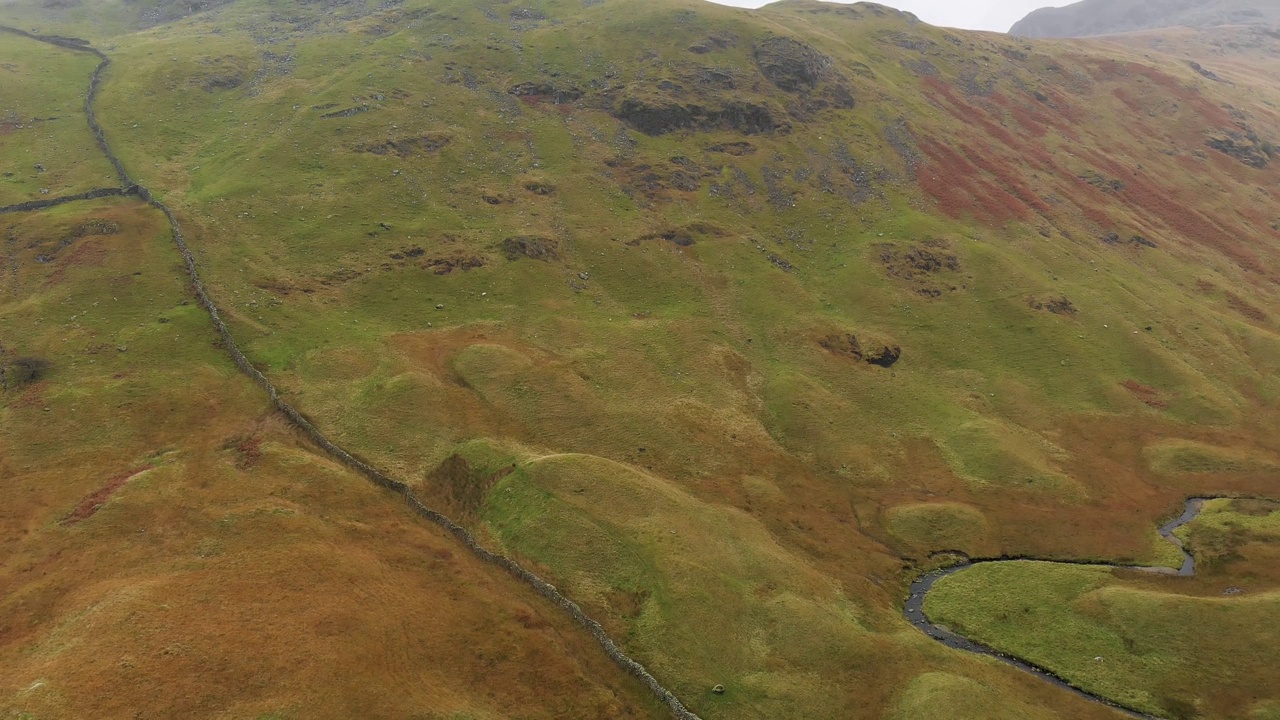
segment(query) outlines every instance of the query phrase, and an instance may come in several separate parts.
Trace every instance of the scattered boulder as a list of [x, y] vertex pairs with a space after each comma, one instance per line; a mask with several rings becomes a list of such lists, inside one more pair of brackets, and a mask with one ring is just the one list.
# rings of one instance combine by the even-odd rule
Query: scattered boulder
[[1078, 313], [1078, 309], [1070, 299], [1064, 296], [1042, 300], [1037, 299], [1030, 301], [1030, 306], [1036, 310], [1047, 311], [1057, 315], [1074, 316]]
[[437, 275], [443, 276], [452, 274], [455, 270], [468, 271], [486, 266], [483, 258], [473, 255], [471, 256], [439, 257], [426, 260], [421, 266]]
[[510, 12], [510, 16], [512, 20], [523, 21], [539, 21], [546, 20], [547, 16], [543, 11], [535, 8], [513, 8]]
[[552, 238], [536, 236], [516, 236], [505, 239], [500, 247], [507, 259], [512, 261], [524, 258], [542, 261], [551, 261], [559, 258], [559, 242]]

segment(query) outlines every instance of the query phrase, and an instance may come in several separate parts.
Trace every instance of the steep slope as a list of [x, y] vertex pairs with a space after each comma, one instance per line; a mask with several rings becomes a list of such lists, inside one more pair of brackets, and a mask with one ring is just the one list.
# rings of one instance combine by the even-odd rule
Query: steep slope
[[1268, 0], [1083, 0], [1074, 4], [1057, 8], [1042, 8], [1031, 13], [1012, 27], [1010, 34], [1021, 37], [1040, 38], [1062, 38], [1096, 36], [1162, 28], [1235, 26], [1242, 25], [1280, 25], [1280, 7]]
[[[1156, 562], [1155, 520], [1192, 493], [1268, 492], [1275, 475], [1229, 462], [1186, 474], [1177, 448], [1275, 459], [1280, 391], [1280, 209], [1276, 196], [1280, 90], [1258, 73], [1216, 83], [1185, 63], [1110, 44], [1039, 43], [938, 30], [879, 6], [783, 2], [754, 14], [685, 0], [524, 3], [435, 2], [400, 6], [231, 3], [156, 24], [136, 5], [5, 6], [14, 21], [87, 37], [111, 54], [97, 113], [125, 164], [180, 216], [210, 292], [251, 360], [320, 428], [501, 549], [549, 577], [704, 718], [911, 717], [940, 703], [970, 717], [1084, 718], [1114, 715], [1008, 669], [938, 647], [903, 621], [899, 605], [909, 580], [936, 550]], [[33, 354], [54, 341], [18, 333]], [[61, 362], [52, 377], [74, 386], [77, 377]]]

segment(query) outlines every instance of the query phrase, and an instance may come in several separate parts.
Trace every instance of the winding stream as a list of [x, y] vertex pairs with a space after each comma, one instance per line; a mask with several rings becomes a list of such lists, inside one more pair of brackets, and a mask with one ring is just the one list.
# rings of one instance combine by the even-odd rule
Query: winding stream
[[1173, 533], [1197, 518], [1208, 501], [1222, 498], [1210, 497], [1196, 497], [1187, 500], [1183, 514], [1159, 528], [1159, 535], [1180, 549], [1183, 559], [1180, 568], [1135, 566], [1098, 562], [1081, 562], [1025, 557], [1010, 557], [987, 559], [967, 559], [960, 564], [923, 575], [911, 584], [908, 598], [904, 606], [904, 615], [911, 624], [932, 638], [951, 648], [994, 658], [1039, 678], [1084, 699], [1110, 707], [1127, 716], [1147, 720], [1163, 720], [1159, 717], [1119, 704], [1112, 700], [1077, 687], [1052, 671], [1022, 659], [1002, 653], [995, 649], [958, 634], [943, 626], [931, 622], [924, 611], [924, 605], [928, 594], [940, 580], [978, 565], [1029, 560], [1041, 562], [1109, 567], [1185, 577], [1195, 575], [1195, 559]]

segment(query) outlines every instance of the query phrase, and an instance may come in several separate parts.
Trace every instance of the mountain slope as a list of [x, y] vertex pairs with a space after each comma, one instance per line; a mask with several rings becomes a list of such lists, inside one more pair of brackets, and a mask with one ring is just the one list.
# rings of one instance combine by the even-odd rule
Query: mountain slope
[[[935, 551], [1155, 562], [1157, 519], [1195, 491], [1267, 493], [1274, 477], [1227, 461], [1190, 474], [1166, 457], [1172, 441], [1218, 456], [1276, 458], [1280, 385], [1280, 209], [1276, 197], [1280, 88], [1229, 66], [1216, 83], [1184, 62], [1104, 43], [1038, 43], [940, 30], [879, 6], [786, 1], [752, 13], [701, 3], [549, 0], [516, 5], [439, 2], [399, 5], [236, 2], [203, 9], [106, 3], [4, 6], [5, 21], [88, 38], [110, 55], [97, 114], [125, 165], [180, 216], [206, 285], [247, 355], [321, 430], [562, 588], [703, 718], [904, 717], [938, 701], [974, 717], [1105, 718], [1113, 712], [931, 642], [901, 618], [902, 591]], [[25, 321], [34, 292], [25, 284], [7, 294], [2, 334], [11, 353], [55, 358], [47, 380], [73, 391], [97, 344], [117, 342], [114, 329], [69, 347]], [[582, 716], [646, 710], [605, 666]], [[16, 234], [20, 271], [54, 271], [69, 261]], [[35, 667], [6, 684], [5, 706], [23, 712]], [[574, 707], [570, 667], [548, 685], [551, 707]], [[498, 713], [483, 684], [460, 684], [475, 714]], [[19, 393], [5, 393], [15, 427], [37, 432]], [[22, 133], [2, 138], [5, 161], [21, 159]], [[457, 618], [483, 637], [507, 626]], [[518, 586], [500, 591], [502, 602], [525, 602]], [[448, 580], [462, 590], [483, 582], [467, 574]], [[419, 712], [456, 712], [423, 700]], [[376, 544], [397, 549], [394, 530]], [[335, 507], [367, 512], [339, 496]]]
[[1199, 27], [1212, 27], [1232, 25], [1280, 25], [1280, 6], [1266, 0], [1083, 0], [1074, 4], [1058, 8], [1042, 8], [1031, 13], [1012, 27], [1010, 34], [1021, 37], [1044, 38], [1085, 37], [1182, 26]]

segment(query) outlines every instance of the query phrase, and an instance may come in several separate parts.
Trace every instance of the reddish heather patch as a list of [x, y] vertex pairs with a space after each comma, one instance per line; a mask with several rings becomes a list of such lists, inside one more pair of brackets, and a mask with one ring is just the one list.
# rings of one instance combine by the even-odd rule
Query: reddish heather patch
[[937, 202], [940, 211], [949, 217], [956, 219], [971, 214], [977, 221], [995, 224], [1009, 220], [1025, 218], [1028, 213], [1027, 206], [1008, 192], [998, 188], [982, 177], [982, 170], [967, 157], [946, 144], [930, 139], [920, 141], [920, 148], [931, 162], [917, 171], [917, 180], [922, 190]]
[[16, 399], [12, 405], [15, 408], [27, 408], [44, 406], [45, 398], [45, 392], [49, 385], [49, 381], [38, 381], [26, 387], [21, 396]]
[[1126, 380], [1120, 384], [1143, 403], [1153, 408], [1160, 409], [1167, 409], [1169, 403], [1161, 397], [1159, 391], [1154, 388], [1141, 383], [1135, 380]]
[[[1121, 80], [1131, 81], [1135, 76], [1143, 78], [1162, 90], [1182, 106], [1190, 109], [1201, 116], [1206, 123], [1222, 127], [1231, 127], [1233, 122], [1228, 113], [1202, 96], [1194, 86], [1186, 85], [1174, 77], [1154, 68], [1135, 62], [1122, 62], [1114, 60], [1102, 60], [1082, 56], [1078, 58], [1089, 71], [1094, 80], [1101, 82], [1113, 82]], [[1140, 101], [1130, 95], [1127, 99], [1117, 94], [1127, 104]]]
[[1047, 135], [1048, 131], [1045, 124], [1042, 120], [1043, 116], [1038, 113], [1033, 112], [1021, 105], [1014, 105], [1008, 109], [1014, 118], [1030, 135], [1037, 138], [1041, 138]]
[[129, 470], [112, 478], [96, 491], [86, 497], [63, 519], [61, 524], [67, 526], [75, 524], [92, 516], [103, 506], [110, 497], [130, 480], [151, 468], [142, 467]]
[[223, 448], [234, 452], [237, 456], [236, 467], [243, 470], [251, 468], [260, 460], [262, 453], [261, 447], [262, 439], [259, 435], [245, 435], [231, 438], [224, 444]]
[[1268, 318], [1265, 312], [1259, 308], [1249, 303], [1240, 296], [1233, 292], [1229, 291], [1226, 294], [1228, 305], [1234, 310], [1249, 319], [1260, 322], [1265, 322]]
[[[931, 76], [924, 79], [924, 83], [933, 101], [956, 118], [971, 126], [981, 126], [987, 134], [1010, 147], [1015, 147], [1019, 145], [1005, 127], [992, 119], [988, 111], [980, 108], [958, 96], [953, 88], [939, 78]], [[998, 93], [993, 93], [992, 98], [1004, 98]], [[945, 100], [945, 105], [939, 99]]]
[[1211, 219], [1196, 209], [1192, 198], [1182, 198], [1177, 188], [1162, 188], [1148, 177], [1100, 153], [1090, 151], [1085, 156], [1093, 165], [1110, 177], [1122, 180], [1126, 184], [1122, 196], [1127, 203], [1144, 211], [1171, 229], [1197, 244], [1214, 248], [1238, 264], [1241, 268], [1256, 272], [1262, 271], [1259, 257], [1247, 247], [1248, 233], [1239, 227], [1228, 224], [1222, 219]]

